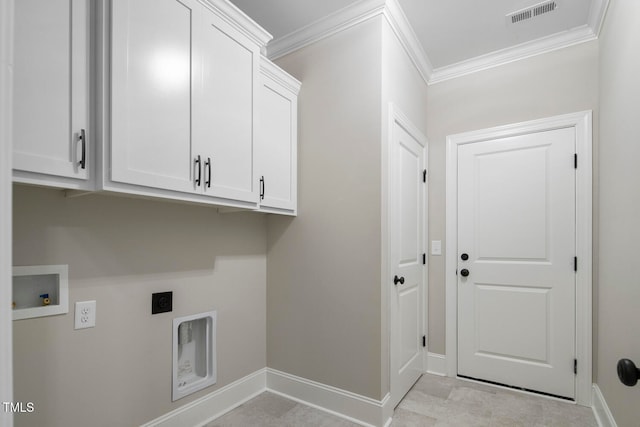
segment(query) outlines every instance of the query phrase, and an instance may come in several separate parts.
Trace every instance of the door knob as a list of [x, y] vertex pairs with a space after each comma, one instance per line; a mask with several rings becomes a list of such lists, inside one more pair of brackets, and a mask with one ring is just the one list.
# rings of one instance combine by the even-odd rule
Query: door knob
[[395, 285], [399, 284], [397, 283], [404, 284], [405, 280], [404, 277], [398, 277], [397, 274], [394, 278], [394, 285]]
[[463, 253], [462, 255], [461, 253], [461, 258], [463, 261], [467, 261], [469, 259], [469, 255], [467, 253]]
[[466, 277], [470, 275], [468, 274], [470, 274], [468, 269], [462, 269], [460, 272], [461, 276]]
[[618, 376], [621, 382], [625, 385], [631, 387], [636, 385], [640, 376], [640, 371], [632, 361], [628, 359], [620, 359], [617, 365], [617, 370]]

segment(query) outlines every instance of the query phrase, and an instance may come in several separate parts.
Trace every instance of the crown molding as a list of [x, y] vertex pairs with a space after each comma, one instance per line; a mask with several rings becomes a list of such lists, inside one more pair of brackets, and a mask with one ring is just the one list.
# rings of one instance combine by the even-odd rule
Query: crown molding
[[274, 60], [323, 39], [353, 27], [370, 19], [382, 15], [386, 19], [400, 43], [423, 78], [429, 85], [459, 77], [567, 47], [597, 39], [603, 23], [610, 0], [592, 0], [588, 24], [566, 31], [442, 67], [434, 68], [397, 0], [361, 0], [289, 34], [271, 41], [266, 47], [268, 59]]
[[424, 80], [428, 84], [430, 81], [433, 71], [433, 67], [428, 57], [403, 10], [397, 0], [386, 0], [385, 7], [383, 12], [386, 19], [405, 51]]
[[432, 69], [431, 64], [401, 7], [396, 0], [361, 0], [289, 34], [274, 40], [267, 47], [267, 55], [269, 59], [274, 60], [325, 38], [346, 30], [377, 16], [382, 16], [387, 20], [396, 36], [425, 81], [428, 82]]
[[296, 95], [299, 93], [302, 83], [283, 70], [267, 58], [261, 55], [260, 64], [260, 72], [265, 76], [275, 81]]
[[213, 12], [233, 27], [246, 36], [262, 49], [273, 37], [270, 33], [265, 30], [238, 8], [230, 2], [219, 0], [200, 0], [202, 4]]
[[272, 40], [267, 47], [267, 51], [269, 59], [274, 60], [309, 45], [335, 34], [346, 30], [382, 13], [385, 6], [385, 0], [363, 0], [352, 4], [312, 23], [279, 38]]
[[431, 75], [429, 84], [433, 84], [492, 68], [534, 56], [550, 52], [567, 47], [597, 39], [597, 36], [589, 25], [585, 25], [571, 30], [559, 33], [543, 38], [528, 42], [463, 61], [447, 66], [436, 68]]
[[608, 8], [610, 0], [592, 0], [591, 7], [588, 19], [588, 24], [593, 30], [597, 37], [599, 36]]

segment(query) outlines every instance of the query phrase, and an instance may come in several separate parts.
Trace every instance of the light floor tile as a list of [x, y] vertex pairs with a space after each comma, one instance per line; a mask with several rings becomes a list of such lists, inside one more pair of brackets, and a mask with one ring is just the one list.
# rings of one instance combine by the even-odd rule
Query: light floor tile
[[[578, 406], [569, 402], [564, 402], [474, 382], [425, 374], [414, 386], [396, 408], [392, 422], [392, 427], [591, 427], [597, 427], [597, 423], [590, 408]], [[274, 427], [354, 427], [358, 425], [331, 414], [287, 399], [269, 392], [265, 392], [218, 419], [210, 423], [205, 427], [247, 427], [251, 426]]]

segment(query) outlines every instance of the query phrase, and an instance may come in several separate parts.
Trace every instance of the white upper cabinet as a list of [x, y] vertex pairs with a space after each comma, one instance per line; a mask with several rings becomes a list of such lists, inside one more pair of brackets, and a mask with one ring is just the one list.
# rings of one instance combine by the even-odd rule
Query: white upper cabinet
[[103, 138], [111, 143], [104, 151], [106, 177], [103, 188], [109, 190], [255, 209], [258, 205], [258, 184], [254, 176], [253, 157], [256, 114], [256, 89], [258, 85], [260, 49], [270, 39], [269, 35], [228, 2], [217, 0], [202, 2], [194, 0], [113, 0], [111, 12], [111, 128], [111, 135]]
[[78, 189], [89, 189], [92, 184], [90, 180], [93, 154], [89, 125], [89, 85], [90, 57], [89, 0], [20, 0], [15, 2], [14, 95], [13, 123], [14, 133], [13, 164], [14, 172], [14, 181], [28, 183]]
[[260, 210], [266, 212], [279, 213], [295, 215], [297, 208], [297, 98], [300, 87], [300, 83], [267, 59], [263, 58], [261, 64], [261, 76], [258, 97], [259, 110], [256, 137], [256, 155], [255, 159], [260, 196]]
[[111, 107], [111, 180], [116, 182], [183, 192], [196, 192], [193, 162], [193, 81], [199, 74], [194, 68], [194, 39], [199, 21], [200, 4], [194, 0], [114, 0], [112, 4]]
[[204, 191], [208, 195], [230, 199], [257, 202], [258, 194], [253, 175], [253, 143], [255, 110], [255, 88], [258, 76], [260, 52], [258, 46], [239, 31], [223, 20], [221, 16], [204, 7], [201, 31], [197, 39], [200, 62], [196, 84], [197, 91], [194, 123], [196, 152], [201, 153], [205, 163], [209, 161], [206, 171]]

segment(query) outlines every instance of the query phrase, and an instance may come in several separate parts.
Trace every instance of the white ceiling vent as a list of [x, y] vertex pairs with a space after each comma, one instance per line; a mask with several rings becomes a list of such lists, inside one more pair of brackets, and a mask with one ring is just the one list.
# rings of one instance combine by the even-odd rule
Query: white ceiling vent
[[555, 11], [558, 7], [558, 0], [551, 1], [547, 1], [510, 13], [506, 15], [507, 23], [514, 24], [534, 18], [547, 13]]

